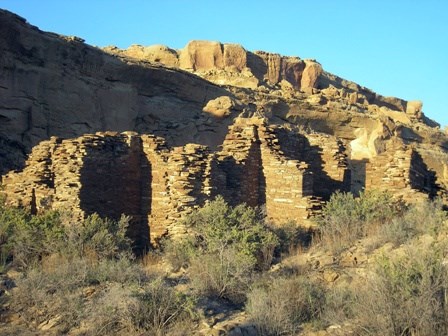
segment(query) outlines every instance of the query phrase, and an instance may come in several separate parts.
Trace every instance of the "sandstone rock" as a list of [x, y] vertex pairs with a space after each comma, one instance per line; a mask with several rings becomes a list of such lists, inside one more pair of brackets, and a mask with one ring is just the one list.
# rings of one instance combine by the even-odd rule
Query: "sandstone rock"
[[232, 72], [243, 71], [247, 66], [247, 54], [245, 49], [241, 45], [235, 44], [224, 44], [223, 49], [224, 47], [224, 55], [223, 53], [224, 61], [224, 65], [226, 69]]
[[220, 118], [229, 116], [234, 109], [238, 107], [238, 106], [237, 102], [233, 99], [227, 96], [223, 96], [217, 98], [213, 100], [210, 100], [203, 109], [204, 112], [209, 113], [215, 117], [216, 117]]
[[[230, 93], [204, 80], [181, 71], [149, 65], [130, 58], [123, 60], [80, 42], [73, 43], [52, 34], [42, 32], [10, 13], [0, 10], [0, 45], [1, 53], [0, 70], [3, 74], [0, 78], [1, 101], [0, 116], [0, 144], [7, 144], [1, 147], [0, 166], [2, 174], [11, 168], [23, 165], [23, 155], [39, 142], [52, 136], [76, 137], [86, 133], [111, 130], [117, 131], [136, 130], [143, 132], [151, 132], [168, 129], [173, 122], [185, 123], [201, 116], [204, 102]], [[177, 145], [195, 141], [191, 135], [172, 132], [167, 139]], [[136, 52], [140, 50], [143, 56], [151, 54], [156, 57], [155, 49], [165, 54], [175, 55], [170, 50], [162, 47], [146, 48], [134, 47]], [[228, 124], [218, 125], [212, 128], [218, 132], [217, 128], [227, 129]], [[217, 146], [223, 139], [215, 139], [216, 143], [207, 145]], [[33, 50], [26, 54], [23, 50]]]
[[40, 324], [39, 323], [38, 329], [42, 330], [43, 331], [47, 331], [51, 329], [59, 324], [62, 316], [60, 315], [58, 315], [53, 318], [49, 320], [45, 321]]
[[301, 90], [308, 92], [307, 91], [312, 93], [313, 92], [308, 90], [318, 87], [317, 86], [318, 80], [322, 73], [322, 68], [320, 64], [315, 62], [307, 61], [305, 61], [306, 66], [303, 72], [301, 80], [300, 85]]
[[322, 276], [323, 276], [323, 278], [326, 282], [330, 282], [330, 283], [334, 282], [339, 278], [339, 274], [337, 273], [333, 270], [329, 269], [325, 269]]
[[175, 67], [179, 67], [179, 62], [178, 55], [176, 51], [166, 46], [162, 45], [154, 45], [146, 47], [139, 45], [131, 45], [128, 49], [124, 51], [124, 55], [138, 59], [146, 60], [150, 62], [159, 62], [168, 66]]
[[203, 41], [191, 41], [181, 50], [179, 60], [179, 64], [181, 69], [190, 69], [196, 71], [205, 71], [210, 70], [215, 68], [220, 69], [224, 69], [224, 59], [222, 47], [221, 43], [217, 42]]
[[408, 103], [407, 101], [406, 112], [406, 113], [412, 117], [419, 119], [423, 118], [422, 117], [422, 109], [423, 103], [420, 101], [409, 101]]

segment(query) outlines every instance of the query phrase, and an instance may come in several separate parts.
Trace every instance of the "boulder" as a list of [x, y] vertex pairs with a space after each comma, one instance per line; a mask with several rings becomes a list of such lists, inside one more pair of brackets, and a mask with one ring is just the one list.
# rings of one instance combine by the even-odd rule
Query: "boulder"
[[223, 49], [224, 47], [224, 55], [223, 53], [224, 60], [224, 65], [226, 70], [235, 71], [243, 71], [247, 66], [247, 53], [245, 49], [241, 45], [235, 44], [224, 44]]
[[203, 109], [203, 111], [212, 115], [215, 117], [220, 118], [226, 117], [230, 115], [232, 110], [237, 106], [237, 104], [235, 100], [227, 96], [222, 96], [215, 99], [209, 101]]

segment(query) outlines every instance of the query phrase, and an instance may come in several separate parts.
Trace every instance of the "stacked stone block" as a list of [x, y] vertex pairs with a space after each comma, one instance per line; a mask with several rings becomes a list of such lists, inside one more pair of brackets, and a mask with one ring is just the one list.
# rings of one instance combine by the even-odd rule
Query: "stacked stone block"
[[412, 203], [419, 199], [427, 199], [434, 196], [437, 189], [435, 183], [435, 174], [430, 171], [416, 150], [403, 144], [398, 143], [393, 145], [393, 150], [389, 150], [369, 160], [366, 165], [366, 175], [365, 187], [367, 190], [372, 189], [386, 190], [395, 196]]
[[[319, 213], [323, 203], [336, 190], [348, 191], [350, 187], [350, 173], [345, 148], [342, 142], [331, 136], [319, 134], [305, 134], [277, 125], [269, 125], [261, 118], [236, 118], [218, 152], [211, 152], [207, 147], [195, 144], [169, 148], [161, 137], [130, 132], [119, 133], [111, 132], [88, 134], [78, 138], [65, 140], [54, 138], [43, 142], [34, 148], [22, 172], [11, 172], [3, 177], [4, 192], [10, 205], [27, 207], [36, 213], [49, 209], [64, 209], [70, 211], [77, 220], [95, 212], [116, 219], [123, 214], [132, 217], [129, 234], [134, 240], [136, 249], [146, 249], [150, 244], [157, 246], [163, 236], [180, 237], [188, 232], [182, 219], [194, 209], [221, 194], [231, 205], [244, 204], [265, 207], [267, 217], [274, 223], [281, 224], [292, 220], [302, 225], [310, 225], [309, 219]], [[436, 190], [434, 174], [429, 171], [419, 154], [412, 148], [400, 144], [365, 162], [365, 189], [385, 189], [412, 202], [417, 197], [433, 196]]]

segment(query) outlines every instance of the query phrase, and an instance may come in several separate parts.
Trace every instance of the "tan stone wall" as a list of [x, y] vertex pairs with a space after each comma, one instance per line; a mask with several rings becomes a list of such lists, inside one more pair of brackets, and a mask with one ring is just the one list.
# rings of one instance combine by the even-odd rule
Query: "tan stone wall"
[[420, 155], [415, 149], [400, 143], [396, 143], [387, 151], [369, 160], [365, 166], [365, 190], [376, 189], [388, 191], [396, 197], [400, 197], [409, 202], [414, 202], [419, 199], [428, 199], [428, 197], [434, 197], [437, 191], [434, 172], [430, 171], [422, 159]]
[[[303, 134], [295, 130], [276, 125], [268, 126], [262, 118], [238, 118], [230, 128], [220, 150], [212, 153], [206, 146], [191, 144], [180, 147], [168, 147], [163, 138], [150, 135], [139, 135], [133, 132], [115, 133], [111, 132], [91, 134], [74, 139], [62, 140], [55, 137], [43, 142], [34, 148], [23, 172], [11, 172], [2, 178], [8, 203], [15, 206], [23, 206], [37, 212], [47, 209], [67, 209], [78, 219], [93, 212], [116, 219], [123, 213], [132, 217], [129, 233], [134, 240], [136, 249], [143, 249], [150, 244], [156, 246], [163, 236], [177, 238], [188, 232], [182, 220], [185, 215], [218, 195], [222, 195], [232, 205], [243, 203], [253, 206], [265, 207], [267, 216], [273, 223], [280, 224], [293, 220], [302, 225], [310, 225], [309, 219], [318, 213], [323, 203], [336, 190], [348, 191], [350, 187], [350, 173], [345, 147], [341, 141], [329, 135], [315, 134]], [[385, 189], [407, 200], [436, 195], [435, 177], [415, 150], [400, 143], [392, 143], [387, 151], [359, 165], [364, 179], [362, 182], [366, 189]]]

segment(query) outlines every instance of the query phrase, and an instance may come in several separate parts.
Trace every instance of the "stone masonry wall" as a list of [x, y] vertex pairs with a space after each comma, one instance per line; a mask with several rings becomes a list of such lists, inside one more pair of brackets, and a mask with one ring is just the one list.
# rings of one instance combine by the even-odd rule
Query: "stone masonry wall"
[[[165, 236], [176, 238], [185, 234], [188, 229], [183, 223], [182, 218], [196, 208], [220, 194], [232, 205], [243, 203], [253, 206], [265, 207], [267, 216], [273, 223], [280, 224], [293, 220], [302, 225], [310, 225], [309, 219], [319, 213], [322, 204], [335, 190], [350, 191], [350, 171], [343, 143], [334, 137], [320, 134], [305, 134], [277, 125], [267, 126], [265, 120], [258, 118], [236, 118], [228, 133], [219, 152], [212, 152], [205, 146], [194, 144], [169, 148], [162, 137], [126, 132], [122, 133], [110, 132], [90, 134], [74, 139], [63, 140], [55, 137], [36, 146], [29, 157], [25, 169], [20, 172], [11, 172], [3, 177], [4, 192], [10, 205], [27, 207], [34, 213], [49, 209], [68, 209], [76, 220], [95, 212], [101, 215], [117, 219], [123, 214], [132, 217], [128, 234], [135, 241], [135, 250], [142, 250], [150, 245], [157, 246], [160, 239]], [[364, 185], [366, 189], [385, 189], [408, 200], [418, 197], [434, 196], [435, 178], [416, 151], [401, 144], [394, 144], [394, 148], [365, 162], [364, 167]]]
[[387, 190], [396, 197], [400, 197], [409, 202], [414, 202], [419, 199], [426, 199], [434, 196], [437, 189], [435, 183], [435, 174], [430, 171], [416, 150], [401, 143], [395, 143], [391, 149], [369, 160], [365, 166], [365, 186], [366, 190], [373, 189]]

